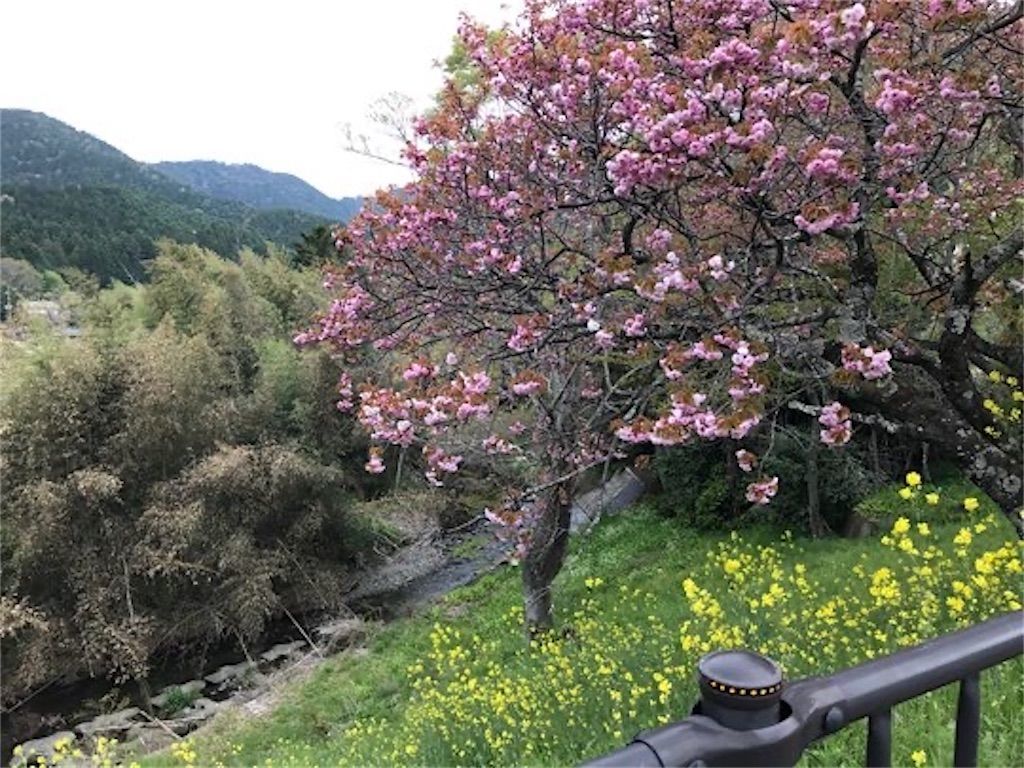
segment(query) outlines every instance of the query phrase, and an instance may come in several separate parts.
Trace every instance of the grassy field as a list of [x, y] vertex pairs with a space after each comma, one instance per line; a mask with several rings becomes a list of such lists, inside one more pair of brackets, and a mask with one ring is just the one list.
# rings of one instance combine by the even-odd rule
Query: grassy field
[[[454, 593], [422, 615], [379, 628], [363, 653], [347, 652], [329, 660], [310, 679], [289, 689], [277, 710], [256, 720], [229, 713], [172, 751], [146, 758], [144, 765], [554, 765], [572, 764], [623, 745], [636, 732], [686, 715], [695, 699], [694, 668], [700, 654], [717, 647], [744, 646], [762, 650], [783, 664], [789, 678], [830, 672], [1018, 606], [1021, 595], [1021, 550], [1006, 524], [984, 499], [979, 510], [936, 515], [922, 503], [907, 502], [908, 516], [881, 540], [804, 540], [768, 529], [744, 531], [742, 536], [697, 534], [640, 506], [577, 540], [555, 587], [558, 630], [548, 639], [527, 644], [522, 634], [518, 571], [505, 567]], [[1020, 684], [1024, 669], [1019, 659], [983, 674], [981, 766], [1024, 765], [1024, 727]], [[956, 690], [950, 687], [894, 709], [894, 765], [951, 765]], [[808, 750], [802, 765], [863, 765], [865, 728], [861, 722]]]

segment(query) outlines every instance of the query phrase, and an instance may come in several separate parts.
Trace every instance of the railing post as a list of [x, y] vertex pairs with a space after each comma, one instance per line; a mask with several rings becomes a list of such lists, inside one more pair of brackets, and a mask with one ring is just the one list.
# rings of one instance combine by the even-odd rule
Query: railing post
[[959, 768], [977, 765], [980, 724], [980, 694], [979, 673], [975, 672], [964, 677], [960, 683], [957, 712], [954, 754], [954, 767]]
[[781, 697], [783, 686], [782, 670], [774, 661], [762, 655], [743, 650], [716, 651], [703, 656], [698, 664], [700, 694], [699, 711], [722, 725], [735, 730], [752, 730], [772, 725], [781, 720]]
[[891, 709], [886, 708], [874, 713], [869, 716], [866, 755], [866, 768], [886, 768], [892, 764], [891, 759]]

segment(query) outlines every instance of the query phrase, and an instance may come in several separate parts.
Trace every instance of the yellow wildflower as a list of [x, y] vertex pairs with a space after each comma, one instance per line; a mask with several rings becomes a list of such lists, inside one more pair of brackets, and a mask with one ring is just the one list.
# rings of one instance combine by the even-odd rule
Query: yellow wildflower
[[910, 523], [908, 519], [904, 517], [900, 517], [895, 522], [892, 529], [892, 534], [899, 536], [907, 533], [910, 529]]
[[899, 495], [902, 499], [907, 500], [911, 499], [913, 496], [913, 490], [909, 487], [900, 488]]
[[934, 506], [938, 504], [940, 500], [940, 496], [937, 492], [932, 492], [925, 495], [925, 499], [928, 505]]
[[922, 481], [921, 476], [919, 473], [913, 471], [906, 474], [906, 483], [908, 486], [915, 487], [920, 486]]
[[971, 512], [976, 511], [980, 505], [978, 499], [974, 497], [966, 497], [963, 502], [963, 506], [966, 511]]
[[920, 535], [925, 536], [930, 535], [930, 529], [927, 522], [922, 522], [917, 524], [917, 529]]
[[910, 758], [914, 765], [918, 768], [926, 764], [927, 756], [924, 750], [919, 749], [911, 753]]
[[961, 528], [957, 535], [953, 539], [953, 543], [962, 546], [966, 546], [970, 544], [973, 538], [971, 531], [967, 528]]

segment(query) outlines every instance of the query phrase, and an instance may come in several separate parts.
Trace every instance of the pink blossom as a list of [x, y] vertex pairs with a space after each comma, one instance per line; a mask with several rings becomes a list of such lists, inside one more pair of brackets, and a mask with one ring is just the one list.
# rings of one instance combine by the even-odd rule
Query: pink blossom
[[433, 376], [435, 371], [434, 367], [427, 363], [419, 361], [415, 361], [402, 373], [402, 377], [405, 381], [410, 382], [423, 378], [424, 379]]
[[779, 483], [778, 477], [774, 476], [770, 478], [762, 478], [761, 480], [748, 484], [746, 491], [746, 498], [749, 502], [760, 505], [767, 505], [773, 497], [777, 494]]
[[735, 456], [739, 467], [742, 471], [747, 472], [752, 471], [756, 464], [756, 456], [752, 453], [744, 449], [740, 449], [735, 452]]
[[531, 325], [517, 324], [513, 333], [509, 338], [506, 345], [511, 349], [518, 352], [525, 351], [533, 346], [539, 339], [541, 335], [538, 329]]
[[867, 380], [875, 380], [890, 375], [892, 371], [890, 364], [893, 354], [888, 350], [875, 351], [871, 346], [861, 348], [854, 344], [846, 344], [842, 350], [842, 361], [844, 370], [860, 373]]
[[491, 435], [482, 441], [481, 445], [484, 451], [490, 455], [502, 455], [509, 454], [516, 450], [516, 446], [504, 439], [495, 435]]
[[458, 420], [465, 421], [474, 417], [479, 420], [485, 420], [490, 414], [490, 406], [485, 403], [473, 403], [468, 401], [460, 404], [457, 409], [456, 413]]
[[624, 333], [629, 337], [643, 337], [647, 332], [645, 317], [643, 313], [637, 313], [626, 320], [623, 326]]
[[527, 380], [517, 382], [512, 385], [512, 389], [515, 394], [519, 396], [527, 396], [535, 394], [541, 390], [542, 382], [538, 380]]
[[441, 448], [436, 446], [432, 447], [425, 446], [423, 452], [429, 467], [435, 471], [442, 471], [448, 473], [453, 473], [457, 472], [462, 461], [463, 457], [459, 455], [450, 455]]
[[616, 437], [625, 442], [636, 443], [649, 441], [650, 437], [650, 433], [637, 427], [640, 426], [634, 423], [624, 425], [618, 428], [615, 433]]
[[833, 446], [845, 444], [849, 441], [852, 435], [852, 425], [850, 421], [850, 411], [839, 402], [835, 401], [823, 407], [818, 419], [819, 423], [825, 428], [820, 431], [820, 438], [823, 443]]
[[490, 387], [492, 382], [488, 374], [482, 371], [478, 371], [471, 374], [461, 373], [459, 374], [463, 391], [466, 395], [479, 395], [486, 394]]
[[721, 255], [715, 255], [708, 259], [707, 265], [714, 280], [719, 281], [725, 280], [730, 272], [735, 268], [735, 261], [730, 261], [726, 263]]
[[365, 471], [372, 474], [380, 474], [384, 472], [386, 468], [381, 458], [380, 449], [372, 448], [370, 452], [370, 456], [369, 460], [364, 466]]
[[688, 354], [689, 357], [707, 361], [715, 361], [723, 359], [723, 353], [714, 344], [702, 340], [697, 342], [690, 347]]

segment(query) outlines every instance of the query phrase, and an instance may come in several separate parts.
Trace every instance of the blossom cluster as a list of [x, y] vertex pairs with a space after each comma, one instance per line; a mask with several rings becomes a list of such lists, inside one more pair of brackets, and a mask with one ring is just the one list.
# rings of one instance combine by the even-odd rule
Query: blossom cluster
[[849, 409], [838, 402], [834, 401], [823, 407], [818, 418], [819, 423], [824, 427], [820, 432], [820, 438], [823, 443], [833, 446], [845, 444], [852, 438], [852, 427]]

